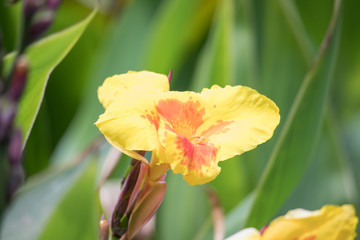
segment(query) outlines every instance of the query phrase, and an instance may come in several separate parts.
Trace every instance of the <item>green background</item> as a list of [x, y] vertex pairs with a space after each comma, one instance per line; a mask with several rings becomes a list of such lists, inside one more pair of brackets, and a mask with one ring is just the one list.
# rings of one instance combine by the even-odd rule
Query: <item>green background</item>
[[[295, 208], [318, 209], [327, 204], [353, 204], [359, 214], [360, 208], [360, 147], [360, 32], [358, 27], [360, 2], [355, 0], [335, 1], [339, 5], [335, 7], [333, 1], [325, 0], [165, 0], [103, 1], [93, 17], [94, 2], [64, 0], [59, 7], [54, 23], [41, 41], [30, 46], [26, 52], [33, 67], [16, 122], [29, 136], [25, 148], [23, 161], [27, 175], [25, 183], [3, 217], [0, 239], [97, 239], [98, 222], [102, 212], [96, 187], [103, 162], [110, 147], [106, 142], [96, 151], [86, 157], [78, 157], [100, 134], [94, 123], [103, 110], [97, 99], [96, 89], [106, 77], [132, 70], [147, 70], [167, 74], [173, 68], [172, 90], [200, 90], [213, 84], [250, 86], [274, 101], [280, 109], [281, 121], [272, 139], [252, 151], [220, 163], [221, 174], [209, 184], [217, 193], [226, 217], [226, 237], [248, 226], [260, 228], [275, 217]], [[168, 184], [166, 195], [157, 215], [153, 239], [212, 239], [211, 207], [203, 186], [190, 186], [179, 176], [169, 172], [166, 180]], [[9, 7], [1, 6], [0, 18], [5, 47], [8, 53], [15, 51], [20, 7], [18, 3]], [[120, 179], [129, 162], [128, 157], [122, 157], [110, 180]], [[4, 63], [12, 62], [10, 54]], [[47, 63], [35, 65], [39, 60]], [[331, 40], [323, 45], [323, 39]]]

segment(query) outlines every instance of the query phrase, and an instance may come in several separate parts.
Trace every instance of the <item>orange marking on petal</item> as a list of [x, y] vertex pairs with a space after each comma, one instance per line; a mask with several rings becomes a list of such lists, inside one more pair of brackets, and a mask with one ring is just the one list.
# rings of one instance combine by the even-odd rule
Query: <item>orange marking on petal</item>
[[181, 135], [188, 137], [192, 137], [195, 133], [197, 128], [204, 122], [203, 117], [206, 111], [201, 106], [200, 102], [198, 101], [195, 102], [191, 100], [185, 101], [187, 102], [182, 102], [176, 99], [167, 99], [165, 100], [160, 100], [156, 107], [157, 110], [162, 118], [166, 119], [169, 123], [172, 130]]
[[220, 134], [221, 133], [225, 133], [229, 130], [231, 129], [227, 128], [226, 127], [235, 121], [225, 121], [219, 120], [218, 119], [217, 124], [211, 126], [207, 129], [200, 133], [201, 136], [208, 137], [212, 135]]
[[160, 118], [157, 114], [147, 114], [145, 115], [141, 115], [142, 118], [145, 118], [146, 117], [151, 124], [155, 126], [158, 131]]
[[190, 170], [198, 171], [200, 175], [204, 174], [201, 172], [203, 166], [210, 166], [212, 161], [214, 161], [218, 150], [205, 141], [203, 141], [194, 144], [187, 139], [186, 137], [178, 135], [176, 141], [177, 149], [183, 153], [183, 157], [181, 163], [181, 164], [186, 166]]

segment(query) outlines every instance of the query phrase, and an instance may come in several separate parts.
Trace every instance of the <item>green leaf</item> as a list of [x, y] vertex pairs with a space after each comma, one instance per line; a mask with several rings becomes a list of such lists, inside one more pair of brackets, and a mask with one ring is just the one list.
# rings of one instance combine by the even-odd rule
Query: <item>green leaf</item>
[[21, 18], [22, 9], [22, 5], [19, 1], [17, 4], [12, 4], [10, 7], [6, 0], [0, 0], [0, 27], [2, 35], [2, 40], [1, 38], [3, 51], [4, 50], [6, 49], [6, 52], [10, 52], [14, 50], [18, 33], [19, 27], [20, 26], [19, 22]]
[[82, 97], [82, 101], [76, 114], [70, 125], [54, 151], [51, 159], [53, 163], [63, 163], [63, 160], [68, 158], [87, 146], [95, 138], [100, 134], [94, 123], [103, 111], [101, 104], [98, 101], [96, 92], [98, 88], [107, 77], [116, 74], [125, 73], [130, 70], [139, 70], [139, 63], [143, 53], [143, 47], [146, 40], [146, 35], [153, 12], [156, 5], [147, 1], [141, 0], [137, 0], [132, 2], [112, 24], [103, 35], [104, 35], [100, 49], [94, 51], [96, 61], [92, 65], [87, 84], [84, 90], [85, 94]]
[[[46, 114], [52, 125], [57, 127], [51, 128], [49, 133], [51, 138], [50, 140], [52, 144], [50, 148], [53, 149], [66, 130], [79, 106], [79, 102], [82, 98], [83, 89], [88, 83], [90, 71], [93, 67], [92, 63], [97, 60], [93, 50], [98, 49], [104, 37], [103, 34], [109, 25], [109, 18], [101, 13], [95, 15], [86, 29], [75, 45], [62, 61], [54, 70], [49, 78], [45, 96], [42, 105], [46, 104], [47, 109]], [[90, 14], [89, 7], [78, 1], [62, 1], [61, 6], [57, 12], [56, 17], [56, 21], [52, 24], [51, 31], [55, 33], [85, 19]], [[37, 122], [40, 116], [38, 116], [32, 130], [36, 127], [41, 128]], [[59, 118], [59, 109], [67, 109], [62, 112]], [[27, 144], [29, 144], [31, 140], [33, 132], [32, 132]], [[39, 114], [43, 110], [41, 108]], [[37, 142], [37, 139], [32, 140]]]
[[[18, 111], [15, 122], [22, 129], [23, 135], [23, 148], [25, 145], [36, 117], [43, 98], [48, 78], [52, 71], [61, 61], [71, 49], [80, 37], [85, 29], [96, 13], [96, 8], [87, 18], [71, 27], [43, 39], [26, 48], [25, 54], [29, 62], [29, 72], [26, 87], [20, 102]], [[7, 66], [11, 62], [14, 55], [10, 55], [6, 60]]]
[[54, 240], [73, 239], [81, 239], [85, 240], [92, 239], [97, 239], [97, 235], [100, 213], [97, 207], [97, 202], [98, 198], [96, 192], [95, 178], [97, 171], [97, 159], [90, 159], [90, 161], [77, 181], [73, 183], [71, 187], [54, 211], [51, 217], [43, 227], [44, 227], [43, 231], [38, 240], [45, 240], [50, 239]]
[[201, 54], [195, 73], [192, 89], [196, 91], [201, 91], [204, 87], [209, 87], [214, 84], [218, 84], [221, 86], [234, 84], [234, 67], [233, 42], [234, 38], [233, 34], [234, 30], [234, 4], [232, 0], [228, 1], [223, 1], [219, 2], [217, 10], [211, 30], [210, 35]]
[[167, 73], [174, 67], [174, 77], [176, 77], [176, 73], [179, 72], [179, 68], [190, 52], [199, 43], [206, 33], [210, 23], [211, 18], [218, 0], [200, 0], [196, 1], [190, 0], [171, 0], [169, 1], [164, 1], [156, 15], [152, 24], [151, 29], [152, 30], [147, 45], [146, 43], [145, 56], [142, 63], [145, 69], [162, 73]]
[[157, 214], [157, 220], [156, 239], [170, 239], [174, 240], [193, 239], [196, 233], [205, 221], [211, 217], [209, 210], [209, 204], [203, 204], [207, 202], [207, 197], [204, 191], [198, 186], [191, 186], [186, 183], [180, 174], [176, 174], [176, 175], [169, 173], [166, 180], [168, 188], [161, 206]]
[[337, 132], [336, 124], [330, 115], [328, 110], [325, 116], [325, 123], [322, 129], [322, 134], [308, 168], [304, 176], [280, 211], [281, 215], [285, 214], [289, 209], [302, 208], [312, 210], [319, 209], [326, 204], [331, 204], [356, 203], [359, 195], [356, 187], [355, 178], [349, 166], [349, 162], [346, 155], [341, 148], [341, 139]]
[[77, 166], [68, 168], [64, 170], [50, 169], [45, 173], [35, 176], [25, 184], [15, 198], [5, 215], [0, 235], [1, 239], [17, 240], [28, 239], [91, 239], [96, 232], [97, 227], [94, 223], [95, 195], [95, 185], [96, 161], [92, 160], [87, 160]]
[[[324, 41], [324, 45], [321, 46], [319, 52], [305, 77], [287, 117], [264, 174], [255, 192], [256, 196], [249, 215], [246, 225], [259, 228], [267, 223], [276, 213], [288, 197], [303, 175], [307, 167], [318, 136], [327, 97], [336, 57], [340, 30], [340, 21], [335, 13], [332, 23], [336, 24], [336, 28], [331, 42], [329, 46], [325, 45], [329, 42]], [[325, 40], [329, 40], [326, 36]]]

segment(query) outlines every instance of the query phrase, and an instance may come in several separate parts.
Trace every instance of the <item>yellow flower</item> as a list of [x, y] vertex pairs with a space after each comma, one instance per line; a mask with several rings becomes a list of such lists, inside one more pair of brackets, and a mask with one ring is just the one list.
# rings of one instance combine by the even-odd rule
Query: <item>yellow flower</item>
[[144, 71], [142, 72], [131, 72], [106, 79], [98, 92], [100, 101], [106, 110], [95, 123], [111, 144], [127, 154], [140, 160], [147, 161], [137, 154], [133, 150], [153, 151], [152, 165], [169, 165], [174, 173], [181, 173], [186, 181], [191, 185], [209, 182], [219, 174], [218, 162], [250, 150], [269, 139], [280, 120], [279, 110], [275, 104], [268, 98], [247, 87], [239, 86], [222, 88], [216, 85], [208, 89], [203, 89], [201, 93], [169, 91], [168, 78], [164, 75]]
[[319, 210], [313, 211], [309, 211], [302, 209], [297, 209], [290, 211], [284, 216], [279, 217], [272, 221], [261, 235], [255, 228], [247, 228], [226, 239], [227, 240], [353, 240], [356, 235], [355, 231], [358, 219], [355, 215], [355, 211], [353, 205], [334, 206], [336, 205], [326, 205]]

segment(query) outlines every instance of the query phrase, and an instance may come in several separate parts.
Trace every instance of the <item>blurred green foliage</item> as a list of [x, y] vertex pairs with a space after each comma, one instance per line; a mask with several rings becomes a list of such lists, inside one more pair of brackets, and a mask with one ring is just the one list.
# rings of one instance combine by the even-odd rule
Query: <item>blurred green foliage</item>
[[[198, 90], [213, 85], [240, 84], [249, 86], [272, 99], [280, 108], [281, 122], [271, 140], [252, 151], [220, 163], [222, 173], [210, 184], [218, 194], [226, 215], [226, 232], [227, 236], [247, 226], [261, 227], [275, 217], [295, 208], [317, 209], [326, 204], [352, 203], [360, 214], [360, 174], [360, 123], [360, 33], [358, 29], [360, 2], [355, 0], [344, 1], [339, 7], [337, 19], [333, 14], [334, 1], [284, 0], [144, 0], [122, 1], [104, 1], [78, 42], [51, 74], [46, 89], [45, 96], [25, 148], [24, 163], [28, 178], [4, 217], [0, 238], [9, 239], [76, 239], [97, 239], [96, 231], [101, 211], [99, 205], [96, 183], [108, 146], [78, 163], [78, 154], [84, 151], [100, 134], [93, 124], [103, 110], [97, 99], [96, 89], [106, 77], [132, 70], [148, 70], [166, 74], [173, 68], [172, 90]], [[188, 186], [181, 176], [168, 173], [168, 190], [157, 215], [154, 239], [212, 239], [211, 207], [202, 186]], [[71, 26], [89, 16], [94, 4], [83, 1], [63, 0], [49, 35]], [[1, 6], [0, 17], [5, 48], [10, 52], [15, 49], [17, 4], [9, 7]], [[323, 51], [319, 50], [331, 20], [335, 20], [332, 38]], [[124, 170], [118, 169], [110, 178], [120, 178]], [[119, 167], [125, 167], [128, 160], [122, 159]], [[55, 49], [60, 44], [54, 43], [49, 49]]]

